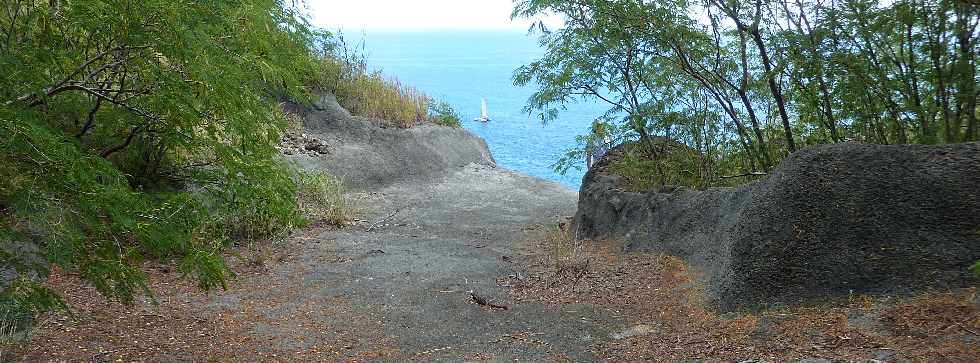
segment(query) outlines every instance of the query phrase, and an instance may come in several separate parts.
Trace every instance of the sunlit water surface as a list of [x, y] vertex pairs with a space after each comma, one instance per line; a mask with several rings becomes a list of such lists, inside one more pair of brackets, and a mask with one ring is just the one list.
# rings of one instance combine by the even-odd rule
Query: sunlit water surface
[[[464, 127], [484, 138], [500, 166], [534, 176], [559, 182], [575, 190], [579, 188], [584, 171], [573, 169], [562, 175], [554, 171], [552, 166], [566, 150], [575, 146], [575, 136], [587, 132], [592, 120], [603, 113], [605, 107], [592, 102], [579, 102], [568, 104], [557, 120], [545, 125], [533, 115], [522, 112], [527, 100], [534, 91], [533, 87], [517, 87], [512, 84], [512, 76], [515, 69], [530, 62], [543, 54], [535, 39], [523, 32], [455, 31], [417, 32], [368, 31], [362, 34], [347, 34], [347, 39], [364, 39], [369, 65], [424, 91], [431, 96], [450, 103], [462, 116]], [[472, 120], [480, 115], [480, 98], [486, 98], [492, 121], [485, 124]]]

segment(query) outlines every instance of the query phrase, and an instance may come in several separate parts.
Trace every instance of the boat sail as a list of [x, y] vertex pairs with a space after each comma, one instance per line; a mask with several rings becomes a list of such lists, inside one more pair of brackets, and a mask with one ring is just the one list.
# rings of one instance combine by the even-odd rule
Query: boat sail
[[491, 121], [490, 120], [488, 113], [486, 99], [484, 98], [482, 99], [481, 100], [481, 116], [475, 119], [474, 121], [485, 122]]

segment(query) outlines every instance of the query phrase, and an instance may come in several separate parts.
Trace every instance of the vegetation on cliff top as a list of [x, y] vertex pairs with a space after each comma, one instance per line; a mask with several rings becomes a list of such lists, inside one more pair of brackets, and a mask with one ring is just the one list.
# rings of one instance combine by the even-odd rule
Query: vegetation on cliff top
[[[543, 13], [562, 14], [567, 27], [553, 30], [541, 28], [538, 34], [547, 54], [516, 71], [515, 83], [538, 85], [538, 90], [528, 101], [528, 111], [538, 110], [543, 120], [552, 120], [565, 102], [581, 97], [608, 103], [610, 112], [596, 120], [614, 127], [620, 140], [652, 140], [657, 136], [678, 141], [695, 151], [689, 164], [702, 165], [695, 178], [683, 177], [663, 178], [670, 182], [687, 182], [694, 186], [723, 185], [733, 181], [723, 176], [749, 177], [770, 171], [784, 156], [806, 145], [855, 141], [887, 144], [964, 142], [980, 139], [978, 120], [977, 24], [980, 20], [980, 3], [952, 0], [904, 1], [852, 0], [831, 2], [818, 0], [688, 1], [585, 1], [523, 0], [517, 4], [513, 16], [530, 18]], [[579, 148], [571, 151], [557, 165], [560, 169], [575, 166], [589, 146], [604, 140], [600, 135], [584, 135]], [[636, 150], [651, 159], [656, 157], [651, 150]]]
[[448, 103], [436, 101], [423, 92], [403, 83], [396, 78], [389, 77], [378, 71], [369, 71], [363, 41], [355, 45], [350, 45], [339, 31], [327, 46], [332, 51], [323, 58], [322, 63], [324, 73], [319, 83], [319, 87], [334, 94], [341, 105], [353, 114], [377, 119], [397, 127], [407, 128], [427, 122], [450, 127], [460, 127], [459, 116]]

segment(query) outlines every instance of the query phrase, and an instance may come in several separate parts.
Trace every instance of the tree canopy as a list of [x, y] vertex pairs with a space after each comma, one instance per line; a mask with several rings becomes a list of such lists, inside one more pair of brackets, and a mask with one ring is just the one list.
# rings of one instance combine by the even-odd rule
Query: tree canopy
[[[533, 17], [547, 12], [565, 16], [565, 26], [559, 29], [537, 28], [546, 55], [515, 71], [515, 84], [536, 84], [539, 90], [528, 100], [528, 111], [538, 110], [545, 120], [553, 119], [564, 103], [576, 98], [591, 98], [607, 103], [611, 108], [599, 121], [625, 126], [621, 134], [625, 139], [660, 137], [680, 141], [698, 152], [703, 167], [698, 185], [717, 185], [726, 174], [755, 175], [769, 171], [785, 155], [805, 145], [853, 140], [872, 143], [948, 143], [980, 140], [978, 119], [977, 25], [980, 20], [980, 4], [962, 0], [764, 0], [742, 1], [720, 0], [691, 1], [593, 0], [526, 0], [516, 3], [514, 17]], [[558, 166], [570, 167], [582, 151], [574, 150]]]
[[0, 267], [4, 274], [0, 304], [12, 304], [40, 311], [59, 305], [58, 297], [37, 282], [55, 266], [77, 273], [93, 284], [105, 296], [125, 302], [148, 290], [138, 264], [145, 258], [177, 258], [184, 273], [197, 277], [203, 288], [222, 286], [229, 272], [219, 253], [230, 238], [265, 238], [303, 222], [296, 206], [294, 181], [275, 151], [286, 123], [278, 103], [281, 98], [306, 99], [305, 85], [314, 83], [319, 62], [316, 49], [325, 35], [310, 29], [299, 4], [278, 0], [239, 0], [196, 2], [157, 0], [9, 0], [0, 7], [0, 121]]

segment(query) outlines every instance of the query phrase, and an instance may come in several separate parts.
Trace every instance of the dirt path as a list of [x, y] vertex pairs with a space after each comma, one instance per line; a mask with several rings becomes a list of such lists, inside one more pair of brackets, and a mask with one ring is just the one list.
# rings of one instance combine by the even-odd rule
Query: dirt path
[[[510, 274], [523, 242], [538, 229], [574, 212], [577, 194], [562, 186], [501, 169], [472, 164], [435, 183], [402, 183], [354, 195], [364, 221], [343, 229], [310, 229], [275, 247], [264, 257], [246, 257], [236, 265], [240, 275], [226, 291], [205, 296], [163, 265], [151, 269], [151, 281], [161, 305], [143, 304], [135, 309], [101, 303], [93, 291], [70, 276], [55, 276], [54, 281], [76, 305], [78, 321], [58, 317], [46, 320], [19, 356], [22, 361], [69, 360], [228, 360], [249, 359], [271, 361], [300, 359], [322, 361], [590, 361], [592, 345], [610, 334], [602, 327], [615, 325], [615, 319], [599, 314], [587, 305], [567, 304], [560, 309], [541, 303], [514, 304], [506, 288], [500, 286], [496, 278]], [[471, 292], [490, 304], [508, 307], [504, 309], [477, 304]]]
[[[527, 237], [526, 228], [543, 224], [553, 224], [559, 217], [573, 214], [577, 194], [561, 186], [500, 169], [471, 165], [436, 184], [398, 184], [359, 196], [368, 223], [339, 231], [327, 231], [308, 238], [293, 260], [274, 269], [272, 278], [303, 288], [283, 307], [266, 315], [303, 315], [303, 307], [329, 302], [339, 311], [328, 316], [314, 312], [309, 319], [331, 326], [358, 326], [358, 342], [350, 343], [351, 357], [359, 351], [383, 351], [384, 360], [399, 361], [410, 359], [433, 361], [491, 360], [496, 361], [542, 361], [565, 356], [577, 361], [590, 360], [590, 345], [608, 333], [600, 328], [591, 309], [571, 307], [559, 310], [540, 304], [514, 305], [495, 278], [509, 273], [518, 242]], [[304, 336], [301, 342], [273, 331], [270, 336], [279, 339], [286, 350], [308, 349], [317, 344], [317, 335]], [[261, 300], [278, 291], [249, 291], [221, 296], [229, 308], [241, 300]], [[496, 305], [507, 306], [508, 310], [475, 304], [470, 291]]]

